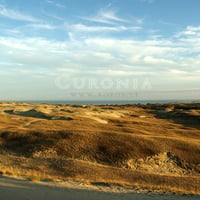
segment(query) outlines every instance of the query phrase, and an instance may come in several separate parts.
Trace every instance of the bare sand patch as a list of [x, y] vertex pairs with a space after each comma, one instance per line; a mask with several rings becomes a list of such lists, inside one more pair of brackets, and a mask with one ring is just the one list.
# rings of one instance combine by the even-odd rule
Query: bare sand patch
[[159, 174], [172, 175], [188, 175], [194, 173], [189, 169], [191, 169], [187, 162], [186, 162], [183, 160], [182, 160], [177, 156], [171, 152], [162, 152], [164, 153], [160, 153], [153, 156], [150, 156], [145, 159], [136, 159], [138, 160], [130, 159], [127, 163], [127, 167], [136, 170], [141, 171], [145, 171], [151, 173]]

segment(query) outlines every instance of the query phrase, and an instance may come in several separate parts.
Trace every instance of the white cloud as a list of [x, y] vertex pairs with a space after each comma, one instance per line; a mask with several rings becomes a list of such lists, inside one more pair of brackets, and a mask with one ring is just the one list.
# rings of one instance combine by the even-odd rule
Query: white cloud
[[6, 47], [8, 47], [14, 50], [14, 49], [23, 50], [29, 50], [33, 49], [29, 46], [25, 44], [24, 43], [12, 38], [0, 38], [0, 45], [2, 45]]
[[5, 17], [8, 18], [15, 20], [23, 21], [36, 22], [39, 20], [33, 17], [34, 16], [27, 15], [15, 10], [9, 9], [1, 5], [0, 6], [0, 15]]
[[185, 28], [187, 29], [177, 34], [176, 37], [184, 37], [182, 36], [189, 37], [199, 37], [200, 35], [200, 26], [195, 27], [193, 26], [188, 26]]
[[145, 2], [150, 3], [150, 4], [155, 2], [157, 0], [138, 0], [141, 2]]
[[121, 22], [128, 22], [128, 20], [126, 20], [117, 16], [115, 11], [106, 9], [101, 9], [97, 14], [96, 16], [90, 17], [80, 17], [83, 19], [93, 22], [103, 23], [110, 24], [115, 24]]
[[96, 75], [106, 76], [104, 75], [108, 76], [115, 77], [118, 77], [137, 76], [150, 75], [154, 73], [142, 71], [126, 71], [115, 69], [117, 70], [111, 69], [113, 70], [107, 69], [109, 70], [98, 70], [94, 72], [89, 72]]
[[35, 24], [31, 24], [27, 25], [28, 27], [36, 29], [44, 29], [51, 30], [56, 29], [56, 26], [55, 26], [48, 24], [42, 24], [39, 23]]
[[54, 3], [54, 1], [48, 0], [45, 1], [50, 4]]
[[148, 63], [146, 64], [161, 65], [167, 65], [168, 66], [176, 64], [174, 61], [161, 58], [156, 58], [151, 56], [147, 56], [145, 57], [144, 58], [144, 62]]
[[59, 8], [65, 8], [65, 6], [63, 4], [57, 3], [54, 5]]
[[139, 18], [135, 20], [137, 24], [143, 24], [144, 22], [144, 18]]
[[57, 1], [46, 0], [46, 3], [55, 5], [56, 7], [60, 8], [64, 8], [66, 7], [62, 4], [55, 2]]
[[106, 10], [102, 9], [103, 10], [100, 10], [98, 15], [102, 18], [105, 19], [113, 21], [122, 22], [128, 22], [128, 20], [126, 20], [117, 16], [115, 12], [112, 10], [108, 10], [110, 11]]
[[[174, 85], [178, 80], [182, 81], [181, 76], [192, 82], [199, 82], [200, 75], [199, 71], [200, 59], [200, 51], [199, 46], [194, 46], [193, 42], [186, 44], [181, 37], [176, 39], [176, 42], [170, 39], [138, 40], [128, 39], [100, 38], [88, 36], [85, 39], [77, 37], [72, 31], [70, 34], [71, 40], [60, 42], [62, 41], [55, 41], [39, 38], [23, 38], [19, 39], [8, 37], [0, 37], [0, 54], [3, 59], [0, 66], [9, 66], [6, 68], [16, 68], [20, 67], [23, 71], [27, 69], [34, 74], [41, 71], [41, 69], [46, 69], [45, 73], [48, 76], [54, 77], [62, 75], [66, 73], [70, 77], [94, 76], [99, 78], [104, 76], [127, 77], [140, 77], [147, 76], [152, 77], [158, 84], [163, 81], [169, 79], [173, 76]], [[199, 29], [194, 27], [195, 30]]]
[[141, 29], [141, 27], [134, 27], [118, 26], [89, 26], [82, 24], [75, 24], [72, 26], [74, 30], [78, 31], [89, 32], [94, 32], [109, 31], [117, 31], [115, 32], [124, 31], [130, 30], [132, 31], [136, 31]]
[[161, 24], [169, 26], [177, 26], [177, 24], [170, 22], [161, 20], [157, 21]]
[[181, 75], [187, 75], [187, 72], [182, 70], [172, 69], [173, 70], [169, 70], [170, 74]]
[[51, 18], [61, 21], [65, 21], [65, 19], [59, 16], [49, 12], [47, 12], [43, 10], [42, 13], [49, 18]]

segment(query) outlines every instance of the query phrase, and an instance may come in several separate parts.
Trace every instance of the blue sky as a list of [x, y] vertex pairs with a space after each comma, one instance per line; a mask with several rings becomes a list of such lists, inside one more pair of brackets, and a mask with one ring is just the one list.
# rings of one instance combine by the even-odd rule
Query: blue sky
[[72, 0], [0, 0], [0, 85], [0, 100], [36, 100], [107, 99], [198, 99], [200, 95], [200, 6], [200, 0]]

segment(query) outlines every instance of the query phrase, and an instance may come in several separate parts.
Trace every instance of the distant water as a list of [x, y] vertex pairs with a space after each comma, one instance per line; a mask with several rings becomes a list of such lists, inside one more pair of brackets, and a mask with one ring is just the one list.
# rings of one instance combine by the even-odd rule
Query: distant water
[[139, 104], [156, 103], [163, 104], [168, 103], [182, 102], [187, 100], [100, 100], [97, 101], [93, 100], [74, 100], [62, 101], [54, 100], [56, 101], [42, 100], [34, 100], [32, 101], [16, 101], [18, 102], [35, 103], [42, 104], [40, 103], [57, 104], [71, 104], [88, 105], [118, 105], [135, 104]]

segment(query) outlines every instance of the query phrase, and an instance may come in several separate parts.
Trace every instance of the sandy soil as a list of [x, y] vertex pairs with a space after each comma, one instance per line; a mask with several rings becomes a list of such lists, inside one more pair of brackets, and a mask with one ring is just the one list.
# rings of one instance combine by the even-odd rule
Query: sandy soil
[[[87, 189], [100, 190], [106, 192], [124, 192], [124, 188], [114, 186], [128, 187], [140, 191], [146, 189], [154, 193], [161, 190], [178, 194], [196, 194], [200, 195], [200, 156], [200, 103], [178, 104], [159, 104], [137, 105], [103, 105], [99, 106], [89, 105], [34, 104], [11, 102], [0, 102], [0, 174], [5, 176], [22, 177], [27, 177], [27, 180], [37, 181], [45, 179], [67, 181], [71, 180], [83, 183], [80, 188], [79, 184], [66, 183], [68, 188], [74, 188], [72, 193], [97, 194], [93, 191], [86, 192], [79, 189]], [[13, 183], [14, 179], [1, 179], [0, 190], [0, 200], [9, 199], [13, 199], [3, 195], [11, 195], [19, 190], [19, 196], [22, 194], [32, 195], [34, 189], [44, 187], [45, 189], [37, 189], [38, 195], [49, 195], [48, 198], [43, 197], [43, 199], [50, 199], [59, 190], [61, 195], [70, 195], [69, 190], [61, 189], [56, 185], [51, 185], [52, 190], [45, 192], [51, 186], [40, 186], [24, 182]], [[105, 193], [101, 194], [100, 199], [106, 199]], [[115, 198], [123, 199], [124, 195]], [[90, 187], [83, 185], [84, 184], [90, 184]], [[146, 199], [145, 196], [139, 199]], [[172, 198], [167, 196], [165, 199]], [[104, 184], [108, 184], [106, 188]]]
[[[112, 192], [99, 191], [91, 190], [91, 188], [84, 186], [77, 185], [76, 183], [67, 183], [67, 187], [61, 187], [61, 185], [57, 185], [52, 183], [44, 184], [32, 183], [27, 181], [6, 177], [0, 177], [0, 198], [3, 200], [36, 200], [34, 199], [41, 200], [47, 200], [45, 199], [52, 200], [56, 199], [63, 200], [61, 199], [80, 200], [78, 199], [87, 200], [91, 200], [89, 199], [96, 200], [130, 200], [128, 199], [135, 200], [163, 200], [170, 200], [174, 199], [179, 200], [183, 200], [187, 199], [192, 200], [196, 200], [200, 198], [200, 196], [194, 195], [184, 195], [162, 194], [143, 193], [123, 192], [124, 193], [116, 192]], [[72, 187], [70, 188], [70, 184]]]

